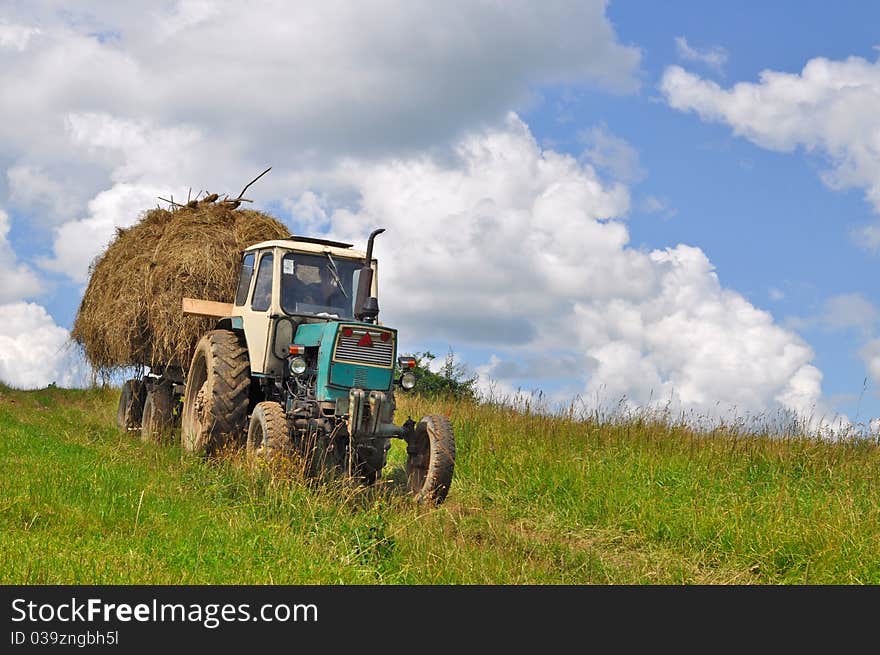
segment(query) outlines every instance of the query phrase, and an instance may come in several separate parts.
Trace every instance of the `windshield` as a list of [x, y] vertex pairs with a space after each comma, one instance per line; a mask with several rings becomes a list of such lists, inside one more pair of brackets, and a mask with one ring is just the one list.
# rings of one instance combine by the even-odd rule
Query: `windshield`
[[286, 314], [303, 314], [326, 315], [342, 318], [353, 318], [356, 274], [362, 266], [361, 262], [322, 254], [287, 253], [282, 259], [281, 301], [282, 308]]

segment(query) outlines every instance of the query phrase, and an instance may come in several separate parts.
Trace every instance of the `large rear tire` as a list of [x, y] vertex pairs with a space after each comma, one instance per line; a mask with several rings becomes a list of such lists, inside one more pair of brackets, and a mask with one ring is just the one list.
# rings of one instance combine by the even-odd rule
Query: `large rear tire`
[[228, 443], [242, 445], [245, 440], [245, 431], [249, 401], [250, 365], [246, 346], [241, 341], [236, 333], [226, 330], [214, 330], [205, 334], [197, 344], [187, 377], [182, 419], [181, 442], [185, 450], [202, 455], [211, 455]]
[[265, 401], [257, 404], [252, 412], [247, 433], [246, 451], [248, 456], [270, 459], [277, 456], [289, 456], [292, 452], [292, 441], [286, 416], [282, 407], [278, 402]]
[[173, 403], [173, 395], [170, 386], [166, 384], [152, 386], [148, 391], [146, 401], [144, 405], [141, 427], [141, 439], [148, 443], [166, 443], [170, 441], [174, 424]]
[[116, 424], [119, 430], [124, 432], [136, 430], [141, 426], [143, 408], [145, 401], [145, 386], [142, 380], [134, 379], [130, 379], [124, 382], [122, 387], [117, 411]]
[[418, 502], [438, 505], [444, 501], [447, 495], [452, 481], [455, 457], [455, 447], [453, 429], [448, 419], [440, 415], [431, 415], [421, 418], [408, 442], [407, 451], [406, 473], [410, 490]]

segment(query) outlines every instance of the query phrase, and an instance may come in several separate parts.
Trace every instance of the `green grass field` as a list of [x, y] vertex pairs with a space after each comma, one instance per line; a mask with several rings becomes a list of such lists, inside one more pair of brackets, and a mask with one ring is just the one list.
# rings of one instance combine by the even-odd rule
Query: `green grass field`
[[630, 419], [603, 425], [515, 412], [495, 406], [401, 398], [397, 419], [433, 412], [448, 414], [455, 425], [458, 454], [454, 482], [447, 503], [436, 510], [414, 505], [400, 488], [404, 448], [395, 442], [383, 486], [361, 489], [345, 482], [311, 483], [249, 465], [240, 454], [209, 463], [182, 454], [178, 448], [140, 443], [136, 435], [118, 434], [113, 425], [118, 391], [49, 389], [24, 393], [0, 386], [0, 582], [7, 584], [92, 583], [220, 584], [385, 583], [394, 584], [659, 583], [880, 583], [880, 452], [870, 442], [833, 444], [813, 440], [701, 434], [679, 427]]

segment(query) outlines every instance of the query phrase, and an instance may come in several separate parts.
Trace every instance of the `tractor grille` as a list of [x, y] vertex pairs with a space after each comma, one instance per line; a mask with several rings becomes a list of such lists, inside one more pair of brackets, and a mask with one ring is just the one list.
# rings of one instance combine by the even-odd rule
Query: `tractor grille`
[[[386, 330], [356, 327], [343, 327], [339, 330], [333, 358], [338, 361], [392, 368], [395, 348], [394, 339], [394, 333]], [[383, 341], [382, 336], [388, 334], [387, 340]]]
[[368, 375], [368, 369], [361, 367], [359, 367], [354, 370], [353, 379], [353, 383], [354, 387], [362, 388], [367, 385]]

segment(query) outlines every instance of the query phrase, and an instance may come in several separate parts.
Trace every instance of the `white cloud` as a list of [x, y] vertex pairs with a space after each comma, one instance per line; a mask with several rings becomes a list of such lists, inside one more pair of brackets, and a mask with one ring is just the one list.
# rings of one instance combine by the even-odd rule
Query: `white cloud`
[[576, 311], [581, 323], [594, 326], [582, 342], [600, 363], [598, 374], [591, 382], [588, 389], [596, 393], [601, 388], [612, 398], [625, 395], [639, 402], [672, 399], [675, 404], [711, 412], [714, 403], [754, 412], [767, 411], [777, 403], [804, 413], [818, 403], [820, 372], [811, 365], [812, 350], [794, 334], [775, 325], [771, 316], [748, 303], [741, 295], [721, 287], [708, 259], [699, 249], [682, 245], [663, 251], [653, 251], [648, 255], [659, 281], [657, 290], [631, 302], [612, 300], [607, 303], [584, 302]]
[[558, 353], [587, 380], [582, 392], [616, 403], [622, 395], [638, 403], [659, 403], [711, 413], [735, 407], [742, 411], [763, 412], [779, 406], [807, 413], [821, 406], [820, 373], [810, 362], [814, 353], [797, 335], [775, 324], [770, 314], [754, 307], [739, 294], [721, 286], [710, 262], [699, 249], [683, 245], [648, 253], [630, 248], [627, 227], [617, 219], [629, 210], [628, 192], [623, 186], [602, 184], [591, 167], [552, 150], [541, 150], [523, 123], [511, 115], [505, 128], [474, 133], [460, 141], [453, 159], [422, 156], [378, 163], [351, 160], [333, 172], [332, 186], [349, 186], [359, 200], [354, 208], [323, 207], [317, 214], [328, 217], [331, 235], [360, 242], [375, 225], [389, 228], [376, 244], [381, 262], [381, 303], [385, 321], [402, 327], [407, 338], [490, 347], [497, 356], [476, 370], [483, 380], [494, 379], [507, 389], [529, 368], [511, 363]]
[[697, 62], [705, 65], [719, 73], [723, 71], [724, 66], [728, 59], [728, 53], [724, 48], [717, 46], [705, 49], [697, 49], [688, 44], [686, 38], [682, 36], [675, 37], [676, 51], [680, 60]]
[[803, 330], [818, 327], [826, 330], [835, 331], [851, 329], [858, 329], [864, 337], [871, 334], [880, 316], [880, 312], [874, 304], [859, 293], [849, 293], [832, 296], [825, 301], [820, 311], [811, 316], [803, 317], [791, 316], [786, 319], [786, 325], [792, 329]]
[[626, 183], [632, 183], [640, 181], [645, 178], [645, 172], [640, 163], [638, 151], [625, 140], [611, 133], [605, 124], [601, 124], [580, 132], [579, 137], [585, 148], [582, 157], [599, 170], [607, 171], [614, 180]]
[[266, 1], [250, 3], [246, 12], [233, 2], [180, 1], [159, 5], [152, 3], [26, 3], [7, 8], [8, 22], [0, 33], [8, 47], [0, 61], [0, 85], [4, 90], [4, 120], [0, 127], [0, 169], [6, 169], [9, 206], [37, 218], [35, 226], [56, 230], [52, 252], [38, 260], [49, 269], [83, 281], [87, 264], [120, 226], [129, 224], [160, 195], [186, 193], [188, 185], [211, 185], [214, 191], [236, 190], [269, 164], [274, 173], [260, 182], [260, 198], [282, 198], [286, 193], [281, 180], [299, 168], [330, 166], [339, 156], [380, 157], [445, 145], [461, 131], [501, 121], [509, 107], [530, 103], [535, 90], [546, 84], [597, 85], [623, 92], [636, 90], [640, 50], [619, 44], [601, 0], [540, 5], [526, 2], [502, 5], [488, 0], [461, 5], [381, 0], [377, 3]]
[[78, 4], [74, 10], [66, 3], [21, 4], [8, 10], [16, 14], [17, 34], [39, 23], [41, 35], [0, 62], [0, 82], [4, 89], [4, 126], [0, 126], [0, 139], [26, 150], [64, 133], [58, 119], [69, 113], [99, 112], [132, 120], [149, 119], [160, 125], [198, 124], [215, 138], [276, 162], [345, 153], [387, 153], [444, 143], [463, 129], [500, 120], [509, 108], [524, 104], [541, 84], [595, 84], [623, 92], [636, 89], [640, 50], [620, 44], [606, 15], [604, 0], [548, 3], [478, 1], [464, 4], [393, 0], [365, 3], [330, 0], [290, 3], [277, 0], [250, 2], [246, 12], [237, 3], [193, 1]]
[[0, 22], [0, 49], [8, 49], [22, 52], [27, 49], [29, 43], [32, 37], [40, 33], [38, 28], [1, 21]]
[[[817, 58], [808, 61], [799, 75], [767, 70], [761, 72], [757, 83], [741, 82], [727, 89], [675, 66], [666, 69], [660, 87], [671, 107], [683, 111], [694, 111], [705, 121], [724, 123], [730, 126], [734, 132], [767, 149], [789, 152], [799, 148], [824, 155], [831, 166], [822, 175], [822, 180], [833, 189], [861, 188], [876, 211], [880, 211], [880, 64], [857, 57], [841, 61]], [[869, 245], [876, 245], [876, 238], [869, 232], [864, 235]]]
[[53, 319], [41, 305], [23, 302], [0, 304], [0, 381], [16, 388], [42, 388], [53, 382], [60, 386], [82, 386], [88, 379], [88, 368], [70, 343], [68, 331], [56, 325]]
[[858, 293], [835, 295], [826, 301], [821, 321], [823, 325], [831, 329], [839, 329], [856, 328], [865, 333], [872, 332], [880, 314], [874, 304]]
[[477, 379], [476, 390], [483, 398], [495, 401], [509, 401], [519, 395], [520, 391], [511, 381], [498, 373], [497, 368], [504, 365], [504, 360], [492, 353], [488, 362], [476, 367], [475, 372]]
[[781, 290], [775, 287], [769, 287], [768, 294], [771, 300], [776, 301], [782, 301], [785, 297], [785, 293]]
[[299, 226], [300, 234], [310, 234], [326, 230], [329, 224], [329, 218], [326, 207], [327, 201], [312, 191], [305, 191], [301, 196], [295, 199], [285, 199], [282, 203], [283, 209], [291, 215], [293, 221]]
[[48, 270], [65, 274], [78, 282], [86, 282], [90, 262], [108, 245], [117, 227], [128, 227], [138, 220], [142, 212], [157, 205], [158, 197], [182, 199], [189, 190], [179, 186], [178, 180], [195, 174], [201, 165], [199, 157], [205, 157], [210, 163], [218, 160], [212, 144], [206, 142], [199, 130], [191, 127], [159, 128], [146, 121], [129, 121], [102, 114], [69, 114], [67, 122], [70, 139], [93, 157], [105, 159], [112, 167], [111, 179], [115, 182], [110, 188], [100, 192], [88, 202], [86, 216], [65, 222], [56, 228], [52, 257], [40, 258], [40, 264]]
[[653, 214], [659, 214], [666, 218], [674, 217], [678, 213], [676, 209], [670, 205], [669, 199], [664, 198], [660, 198], [650, 195], [643, 199], [639, 206], [642, 212]]
[[53, 257], [39, 260], [40, 265], [48, 270], [65, 274], [75, 281], [83, 284], [87, 281], [89, 267], [92, 261], [109, 243], [117, 227], [126, 227], [135, 223], [139, 218], [141, 212], [155, 205], [157, 196], [167, 193], [167, 188], [119, 183], [98, 195], [88, 203], [88, 216], [78, 220], [67, 222], [56, 229]]
[[194, 162], [204, 141], [198, 129], [184, 126], [160, 127], [149, 121], [123, 119], [104, 113], [71, 113], [65, 118], [70, 141], [96, 157], [104, 157], [113, 167], [112, 178], [116, 181], [130, 181], [138, 179], [154, 180], [165, 180], [170, 176], [188, 172], [195, 167]]
[[880, 339], [873, 339], [869, 341], [860, 349], [859, 354], [863, 361], [871, 377], [875, 383], [880, 383]]
[[880, 253], [880, 221], [857, 227], [851, 229], [849, 235], [851, 239], [856, 245], [864, 250], [875, 254]]
[[64, 185], [41, 168], [24, 163], [19, 163], [7, 169], [7, 178], [10, 205], [30, 212], [41, 223], [51, 224], [61, 219], [70, 218], [76, 210], [78, 198]]
[[7, 213], [0, 208], [0, 282], [0, 303], [8, 302], [34, 296], [42, 292], [43, 288], [40, 279], [28, 266], [18, 263], [16, 256], [8, 240], [8, 236], [11, 228], [9, 217]]

